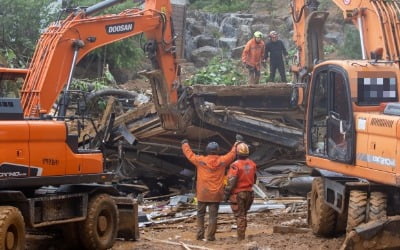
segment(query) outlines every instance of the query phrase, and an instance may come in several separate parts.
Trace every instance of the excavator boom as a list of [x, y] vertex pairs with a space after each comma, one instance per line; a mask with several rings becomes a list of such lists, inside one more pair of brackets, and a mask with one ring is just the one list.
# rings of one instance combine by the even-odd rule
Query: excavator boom
[[[395, 1], [386, 1], [380, 0], [376, 1], [362, 0], [331, 0], [342, 10], [345, 20], [350, 21], [356, 26], [359, 32], [362, 56], [362, 59], [376, 59], [379, 51], [381, 59], [398, 62], [400, 54], [400, 4]], [[325, 11], [319, 11], [318, 7], [320, 3], [316, 0], [292, 0], [290, 3], [291, 14], [294, 28], [293, 39], [297, 49], [297, 53], [291, 69], [295, 77], [297, 82], [306, 82], [305, 76], [312, 71], [314, 65], [324, 60], [323, 41], [324, 25], [329, 13]]]
[[64, 20], [55, 22], [41, 35], [29, 68], [29, 71], [21, 91], [21, 101], [25, 117], [37, 117], [50, 112], [52, 106], [64, 88], [69, 88], [75, 65], [87, 54], [95, 49], [117, 41], [143, 33], [145, 34], [148, 40], [154, 40], [153, 52], [158, 69], [162, 71], [163, 75], [161, 87], [168, 102], [174, 104], [177, 100], [177, 94], [174, 86], [177, 73], [174, 55], [174, 46], [171, 25], [171, 6], [169, 0], [146, 0], [144, 9], [128, 9], [118, 14], [113, 14], [97, 16], [90, 16], [107, 6], [121, 1], [113, 0], [103, 2], [85, 9], [80, 9], [70, 15]]

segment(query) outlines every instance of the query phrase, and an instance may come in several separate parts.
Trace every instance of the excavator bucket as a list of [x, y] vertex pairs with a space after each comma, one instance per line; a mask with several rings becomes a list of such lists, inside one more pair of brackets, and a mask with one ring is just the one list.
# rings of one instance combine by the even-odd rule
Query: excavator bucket
[[365, 224], [359, 226], [355, 228], [347, 234], [346, 238], [340, 250], [382, 249], [398, 249], [400, 246], [400, 216], [392, 216], [385, 219], [378, 220], [369, 222]]

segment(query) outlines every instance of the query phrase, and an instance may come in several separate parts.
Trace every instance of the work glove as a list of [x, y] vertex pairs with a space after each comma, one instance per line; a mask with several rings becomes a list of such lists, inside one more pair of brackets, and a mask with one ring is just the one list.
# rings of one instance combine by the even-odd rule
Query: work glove
[[188, 142], [188, 140], [187, 139], [183, 139], [181, 142], [181, 144], [189, 143]]

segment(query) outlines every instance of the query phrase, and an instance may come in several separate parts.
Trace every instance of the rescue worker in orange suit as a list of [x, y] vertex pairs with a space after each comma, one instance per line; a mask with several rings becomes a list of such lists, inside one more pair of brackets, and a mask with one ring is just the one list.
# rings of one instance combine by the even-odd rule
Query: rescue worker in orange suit
[[262, 39], [263, 35], [260, 31], [256, 31], [253, 38], [247, 42], [244, 49], [242, 53], [242, 62], [248, 70], [249, 76], [249, 84], [251, 85], [255, 84], [259, 84], [260, 78], [261, 64], [264, 59], [264, 55], [265, 47], [264, 41]]
[[237, 234], [238, 240], [245, 240], [245, 233], [247, 225], [247, 212], [250, 208], [253, 202], [254, 197], [253, 186], [256, 180], [256, 163], [248, 158], [249, 149], [246, 143], [239, 143], [237, 146], [237, 155], [238, 159], [230, 165], [227, 176], [227, 184], [224, 193], [224, 201], [230, 200], [231, 207], [237, 222]]
[[214, 241], [217, 228], [217, 219], [219, 204], [222, 201], [224, 193], [224, 179], [225, 171], [234, 160], [236, 156], [236, 142], [230, 151], [224, 155], [218, 155], [220, 149], [218, 143], [214, 142], [210, 142], [206, 147], [206, 156], [194, 154], [189, 145], [186, 139], [182, 141], [182, 150], [185, 156], [191, 163], [195, 165], [197, 174], [196, 195], [198, 203], [197, 208], [197, 229], [196, 240], [203, 240], [205, 232], [204, 223], [206, 209], [208, 206], [209, 212], [209, 220], [206, 238], [207, 241]]
[[268, 57], [270, 61], [270, 77], [269, 81], [274, 83], [275, 79], [275, 75], [277, 69], [278, 70], [280, 75], [281, 79], [282, 82], [286, 82], [285, 67], [284, 57], [286, 58], [288, 54], [288, 53], [282, 41], [278, 39], [278, 33], [275, 31], [271, 31], [269, 34], [270, 39], [271, 40], [266, 43], [265, 54], [265, 61], [268, 61]]

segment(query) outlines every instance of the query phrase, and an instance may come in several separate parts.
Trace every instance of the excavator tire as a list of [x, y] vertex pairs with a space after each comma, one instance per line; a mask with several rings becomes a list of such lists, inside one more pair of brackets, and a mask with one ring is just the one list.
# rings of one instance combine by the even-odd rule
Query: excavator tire
[[23, 217], [20, 212], [18, 208], [11, 206], [0, 206], [0, 250], [25, 250], [25, 226]]
[[92, 197], [89, 202], [88, 209], [87, 219], [80, 223], [81, 238], [82, 242], [86, 249], [95, 250], [103, 250], [111, 248], [113, 245], [117, 236], [119, 220], [117, 207], [115, 202], [109, 195], [105, 194], [100, 194]]
[[351, 190], [350, 193], [348, 209], [347, 226], [346, 230], [349, 232], [355, 227], [359, 225], [364, 222], [365, 222], [366, 218], [367, 200], [367, 192], [358, 190]]
[[371, 192], [370, 198], [369, 201], [369, 221], [376, 220], [378, 220], [386, 217], [387, 213], [387, 197], [385, 193], [379, 192]]
[[325, 194], [323, 186], [323, 181], [321, 177], [316, 177], [318, 178], [314, 178], [312, 185], [310, 205], [311, 205], [311, 227], [314, 234], [322, 236], [332, 236], [335, 232], [336, 221], [336, 217], [335, 210], [328, 206], [325, 202], [324, 196]]

